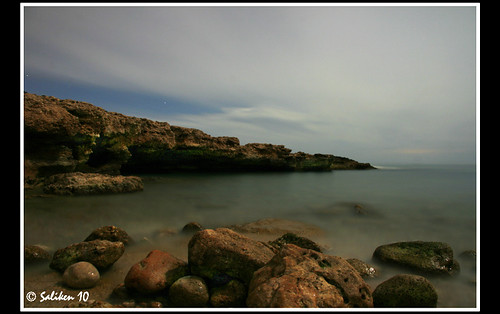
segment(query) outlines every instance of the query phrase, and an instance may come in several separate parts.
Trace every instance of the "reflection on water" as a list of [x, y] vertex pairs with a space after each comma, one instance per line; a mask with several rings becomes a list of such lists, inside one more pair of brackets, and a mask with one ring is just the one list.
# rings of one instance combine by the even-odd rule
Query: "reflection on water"
[[[317, 225], [325, 231], [325, 235], [316, 240], [329, 249], [326, 253], [346, 257], [354, 257], [370, 262], [373, 251], [379, 245], [399, 241], [420, 240], [448, 242], [452, 247], [456, 255], [465, 250], [476, 249], [476, 195], [474, 166], [436, 167], [387, 167], [379, 170], [294, 173], [211, 174], [173, 174], [157, 176], [144, 176], [144, 191], [130, 194], [73, 197], [63, 196], [27, 198], [24, 203], [24, 238], [26, 244], [43, 244], [55, 249], [83, 240], [95, 228], [106, 225], [115, 225], [125, 229], [134, 239], [153, 238], [164, 230], [180, 230], [187, 222], [196, 221], [208, 228], [244, 223], [268, 217], [297, 220]], [[439, 305], [448, 307], [475, 306], [474, 268], [464, 268], [459, 279], [449, 280], [433, 279], [441, 291]], [[386, 272], [383, 276], [368, 283], [374, 287], [383, 279], [387, 279], [390, 273]]]

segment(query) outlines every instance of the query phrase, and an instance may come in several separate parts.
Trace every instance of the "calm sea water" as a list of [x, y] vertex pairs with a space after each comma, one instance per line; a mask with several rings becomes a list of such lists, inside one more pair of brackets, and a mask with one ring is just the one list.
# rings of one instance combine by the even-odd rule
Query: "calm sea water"
[[[209, 228], [254, 221], [263, 218], [280, 218], [303, 221], [321, 227], [326, 233], [319, 240], [327, 249], [326, 253], [346, 257], [354, 257], [370, 262], [372, 254], [377, 246], [398, 241], [420, 240], [448, 242], [457, 256], [465, 250], [476, 250], [476, 165], [418, 166], [382, 166], [377, 170], [291, 173], [209, 174], [174, 174], [144, 177], [144, 191], [130, 194], [72, 197], [27, 198], [24, 203], [24, 232], [26, 245], [38, 243], [57, 248], [81, 241], [95, 228], [106, 225], [115, 225], [123, 228], [135, 239], [149, 237], [159, 230], [172, 229], [178, 230], [188, 222], [195, 221]], [[475, 269], [467, 266], [462, 268], [461, 274], [456, 279], [431, 279], [439, 293], [439, 307], [476, 307]], [[373, 287], [393, 274], [393, 270], [385, 270], [380, 277], [367, 282]], [[361, 206], [365, 214], [356, 214], [355, 205]]]

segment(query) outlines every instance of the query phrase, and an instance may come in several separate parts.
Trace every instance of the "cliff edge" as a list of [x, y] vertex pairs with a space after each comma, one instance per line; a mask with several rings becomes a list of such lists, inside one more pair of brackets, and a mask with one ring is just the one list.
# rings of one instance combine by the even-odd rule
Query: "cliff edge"
[[179, 171], [325, 171], [337, 169], [374, 169], [369, 163], [361, 163], [344, 157], [322, 154], [293, 153], [282, 145], [254, 143], [241, 145], [237, 137], [213, 137], [197, 129], [174, 126], [167, 123], [110, 112], [89, 103], [32, 94], [24, 92], [24, 155], [25, 182], [31, 180], [59, 173], [76, 172], [85, 172], [115, 174], [146, 173], [161, 173]]

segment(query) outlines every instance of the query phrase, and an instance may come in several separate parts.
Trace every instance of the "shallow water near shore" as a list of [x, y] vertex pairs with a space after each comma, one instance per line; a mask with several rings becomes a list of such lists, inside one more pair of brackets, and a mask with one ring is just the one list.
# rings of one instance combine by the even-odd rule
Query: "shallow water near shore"
[[[27, 197], [24, 202], [24, 244], [42, 244], [54, 250], [85, 239], [93, 229], [106, 225], [114, 225], [125, 229], [137, 243], [120, 264], [119, 274], [109, 281], [123, 280], [130, 265], [141, 259], [156, 245], [187, 261], [187, 235], [168, 236], [169, 230], [180, 230], [188, 222], [195, 221], [209, 228], [252, 222], [264, 218], [278, 218], [302, 221], [319, 227], [325, 232], [309, 236], [325, 248], [325, 253], [348, 258], [354, 257], [372, 263], [371, 256], [377, 246], [393, 242], [418, 240], [447, 242], [453, 248], [456, 258], [463, 250], [476, 250], [476, 165], [387, 166], [374, 170], [358, 170], [322, 172], [194, 174], [143, 175], [144, 191], [128, 194], [71, 197], [65, 196]], [[475, 267], [458, 259], [462, 267], [460, 275], [455, 278], [429, 278], [438, 291], [438, 307], [476, 307]], [[402, 271], [381, 265], [381, 276], [366, 281], [373, 289], [381, 282]], [[24, 280], [32, 283], [50, 272], [48, 267], [26, 271]]]

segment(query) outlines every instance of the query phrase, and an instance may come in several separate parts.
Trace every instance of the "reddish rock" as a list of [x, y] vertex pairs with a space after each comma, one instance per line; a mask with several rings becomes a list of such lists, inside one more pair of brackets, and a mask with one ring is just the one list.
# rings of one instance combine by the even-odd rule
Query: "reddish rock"
[[197, 232], [191, 239], [188, 245], [188, 257], [191, 273], [208, 279], [212, 281], [225, 280], [219, 284], [223, 284], [234, 278], [239, 279], [248, 284], [253, 276], [253, 272], [261, 267], [269, 261], [274, 255], [273, 251], [267, 246], [262, 243], [249, 238], [226, 228], [219, 228], [217, 229], [207, 229]]
[[250, 284], [246, 304], [250, 307], [322, 307], [342, 308], [351, 307], [374, 307], [369, 286], [365, 283], [356, 270], [343, 258], [323, 254], [313, 250], [301, 248], [292, 244], [287, 244], [264, 266], [255, 272]]
[[167, 252], [157, 250], [153, 250], [142, 260], [131, 267], [124, 280], [125, 286], [129, 289], [144, 294], [156, 293], [169, 287], [178, 279], [188, 274], [188, 270], [187, 263], [173, 256]]

